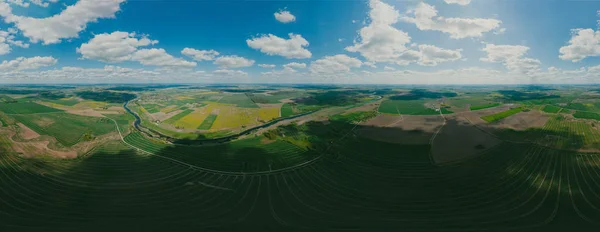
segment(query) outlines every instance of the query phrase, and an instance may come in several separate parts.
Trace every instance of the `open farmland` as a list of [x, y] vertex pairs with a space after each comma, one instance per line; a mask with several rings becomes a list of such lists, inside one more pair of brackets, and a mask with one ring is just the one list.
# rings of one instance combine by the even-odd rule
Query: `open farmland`
[[[440, 112], [435, 110], [435, 109], [424, 106], [429, 102], [422, 100], [384, 100], [379, 108], [379, 112], [388, 114], [407, 115], [433, 115], [440, 114]], [[442, 114], [448, 114], [452, 112], [442, 107]]]
[[489, 108], [496, 107], [502, 105], [499, 103], [489, 103], [491, 104], [480, 105], [470, 106], [470, 110], [472, 111], [476, 110], [480, 110]]
[[63, 110], [61, 110], [49, 107], [35, 103], [31, 102], [19, 102], [15, 103], [0, 103], [0, 111], [5, 113], [8, 114], [31, 114], [48, 113], [59, 112]]
[[[132, 228], [194, 230], [207, 227], [234, 230], [268, 226], [275, 229], [298, 228], [317, 230], [322, 228], [339, 229], [375, 224], [381, 229], [401, 227], [410, 230], [443, 230], [449, 227], [464, 229], [516, 231], [561, 231], [575, 226], [582, 231], [591, 231], [597, 226], [586, 219], [599, 220], [594, 208], [599, 206], [596, 197], [598, 175], [585, 175], [595, 172], [600, 159], [598, 155], [554, 150], [530, 144], [502, 143], [477, 157], [453, 165], [438, 166], [430, 163], [428, 145], [407, 145], [386, 143], [345, 136], [353, 128], [340, 124], [329, 128], [311, 123], [302, 132], [321, 137], [329, 145], [316, 150], [316, 154], [282, 141], [262, 145], [258, 139], [241, 141], [231, 144], [197, 149], [157, 144], [134, 133], [126, 137], [127, 142], [140, 147], [143, 151], [136, 151], [118, 143], [97, 148], [88, 158], [66, 161], [24, 159], [3, 153], [0, 158], [3, 173], [0, 183], [8, 183], [17, 178], [28, 185], [3, 185], [3, 195], [16, 200], [9, 204], [0, 202], [6, 214], [0, 221], [7, 228], [26, 228], [33, 230], [55, 228]], [[35, 213], [33, 217], [19, 217], [17, 212]], [[165, 217], [177, 219], [168, 225], [163, 224]], [[128, 215], [127, 220], [117, 217], [114, 213]], [[44, 191], [48, 189], [60, 189], [60, 191]], [[86, 205], [77, 204], [85, 199]]]
[[[195, 89], [153, 90], [141, 100], [134, 100], [126, 106], [140, 116], [139, 130], [133, 124], [135, 117], [131, 114], [107, 114], [103, 117], [88, 117], [59, 111], [16, 115], [0, 113], [11, 124], [0, 128], [0, 212], [0, 227], [9, 231], [49, 231], [164, 230], [187, 231], [218, 230], [328, 231], [353, 229], [419, 231], [555, 231], [595, 231], [600, 221], [596, 208], [600, 208], [599, 186], [600, 138], [599, 122], [581, 112], [550, 114], [544, 111], [545, 104], [528, 104], [524, 107], [508, 104], [490, 107], [494, 101], [470, 106], [482, 109], [470, 111], [468, 107], [449, 115], [449, 109], [434, 110], [440, 107], [452, 107], [453, 92], [447, 90], [383, 91], [380, 99], [361, 95], [374, 90], [352, 90], [360, 100], [355, 101], [342, 90], [309, 89], [314, 93], [334, 91], [323, 95], [305, 93], [299, 99], [265, 105], [270, 99], [254, 99], [263, 102], [252, 108], [219, 102], [210, 95], [222, 97], [232, 95], [266, 97], [277, 89], [253, 91], [228, 87], [241, 93], [219, 92], [201, 94]], [[166, 108], [172, 109], [172, 116], [158, 124], [153, 116]], [[63, 151], [81, 146], [86, 139], [92, 139], [86, 154]], [[259, 131], [235, 137], [240, 131], [265, 124]], [[124, 107], [104, 102], [96, 102], [100, 107]], [[48, 150], [55, 147], [53, 137], [64, 150]], [[380, 113], [387, 107], [401, 113]], [[490, 122], [481, 119], [491, 115], [498, 119]], [[317, 110], [297, 118], [292, 115]], [[220, 141], [224, 136], [235, 136], [232, 140]], [[269, 121], [288, 116], [271, 125]], [[197, 94], [211, 97], [196, 99]], [[115, 122], [121, 134], [116, 133]]]
[[577, 118], [586, 119], [590, 119], [599, 120], [600, 122], [600, 114], [591, 112], [576, 111], [573, 115], [573, 117]]
[[40, 134], [52, 136], [64, 146], [71, 146], [76, 144], [81, 141], [112, 132], [116, 130], [114, 123], [106, 118], [99, 118], [82, 116], [63, 113], [54, 113], [50, 114], [13, 115], [15, 119]]
[[545, 107], [544, 105], [543, 111], [549, 113], [559, 113], [562, 109], [563, 108], [551, 105], [546, 105]]
[[203, 121], [198, 127], [199, 130], [207, 130], [211, 129], [212, 126], [214, 122], [218, 116], [219, 115], [210, 114], [212, 115], [207, 116]]
[[506, 111], [501, 112], [494, 114], [481, 117], [481, 119], [482, 119], [487, 122], [492, 122], [497, 121], [502, 119], [513, 115], [523, 111], [523, 108], [521, 107], [516, 107], [518, 108], [513, 108]]

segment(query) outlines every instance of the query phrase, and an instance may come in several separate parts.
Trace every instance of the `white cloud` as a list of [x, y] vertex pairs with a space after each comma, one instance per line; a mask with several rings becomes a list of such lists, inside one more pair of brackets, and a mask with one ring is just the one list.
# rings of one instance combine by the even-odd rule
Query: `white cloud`
[[467, 5], [472, 1], [470, 0], [444, 0], [445, 3], [450, 4]]
[[248, 67], [252, 66], [255, 62], [254, 60], [246, 59], [246, 58], [233, 55], [234, 56], [223, 56], [219, 57], [215, 60], [214, 64], [218, 65], [223, 68], [237, 68]]
[[274, 68], [277, 66], [273, 64], [258, 64], [259, 67], [266, 68]]
[[302, 69], [307, 67], [308, 66], [304, 63], [291, 62], [293, 63], [289, 63], [282, 66], [285, 68]]
[[518, 45], [502, 45], [486, 44], [486, 46], [481, 50], [487, 53], [487, 56], [480, 59], [481, 61], [495, 63], [500, 63], [504, 64], [506, 68], [514, 72], [522, 73], [527, 74], [532, 74], [535, 72], [537, 72], [541, 63], [538, 59], [526, 58], [524, 56], [530, 48], [526, 46]]
[[392, 25], [398, 21], [400, 14], [394, 7], [378, 0], [372, 0], [368, 3], [371, 9], [369, 13], [370, 24], [360, 29], [359, 34], [360, 40], [355, 40], [353, 46], [346, 47], [346, 50], [352, 52], [358, 52], [370, 61], [375, 62], [393, 62], [397, 59], [407, 50], [406, 45], [411, 39], [407, 33], [392, 27]]
[[59, 1], [57, 0], [7, 0], [7, 2], [13, 4], [17, 5], [21, 7], [29, 7], [30, 5], [30, 3], [33, 3], [35, 5], [42, 7], [48, 7], [50, 3], [55, 3]]
[[259, 37], [246, 40], [248, 46], [254, 49], [259, 50], [263, 53], [270, 55], [277, 55], [285, 57], [289, 59], [292, 58], [302, 59], [305, 58], [309, 58], [312, 56], [311, 52], [304, 48], [309, 45], [309, 42], [300, 35], [290, 33], [289, 35], [290, 39], [281, 38], [271, 34], [263, 35]]
[[392, 67], [385, 66], [384, 69], [384, 71], [393, 71], [396, 69]]
[[243, 76], [248, 76], [248, 73], [239, 70], [235, 70], [221, 69], [222, 70], [217, 70], [213, 71], [213, 73], [219, 76], [240, 76], [245, 77]]
[[333, 56], [326, 56], [318, 60], [311, 62], [310, 71], [314, 73], [330, 73], [349, 72], [351, 68], [356, 68], [361, 66], [362, 62], [358, 59], [341, 54]]
[[158, 41], [149, 39], [145, 36], [141, 36], [140, 38], [134, 33], [116, 31], [110, 34], [105, 33], [96, 35], [91, 40], [86, 43], [84, 43], [77, 49], [77, 53], [81, 54], [84, 59], [98, 60], [99, 61], [113, 63], [126, 61], [131, 59], [134, 52], [140, 47], [156, 44]]
[[139, 62], [144, 65], [148, 65], [164, 67], [169, 68], [192, 68], [198, 65], [194, 62], [190, 62], [180, 58], [176, 58], [169, 54], [163, 49], [151, 48], [153, 49], [141, 49], [137, 51], [132, 55], [131, 59]]
[[14, 71], [31, 70], [54, 65], [57, 63], [57, 59], [49, 56], [43, 57], [37, 56], [35, 57], [27, 58], [23, 57], [19, 57], [13, 60], [9, 61], [3, 61], [0, 65], [0, 70], [5, 71]]
[[559, 51], [560, 53], [559, 58], [563, 60], [569, 60], [573, 62], [577, 62], [582, 60], [587, 57], [596, 56], [600, 56], [600, 31], [595, 31], [592, 29], [573, 29], [572, 32], [572, 36], [567, 45], [560, 48]]
[[24, 48], [28, 48], [29, 44], [19, 41], [15, 39], [15, 34], [18, 32], [14, 29], [10, 27], [7, 31], [1, 30], [0, 31], [0, 55], [4, 55], [10, 53], [12, 49], [11, 49], [10, 45], [12, 45]]
[[406, 22], [413, 23], [421, 30], [434, 30], [450, 34], [450, 38], [459, 39], [470, 37], [481, 37], [483, 33], [492, 31], [498, 28], [502, 22], [502, 21], [496, 19], [474, 18], [446, 18], [442, 16], [438, 16], [438, 13], [434, 6], [422, 2], [417, 5], [417, 7], [408, 13], [414, 17], [406, 16], [402, 17], [402, 20]]
[[116, 12], [120, 11], [120, 4], [126, 0], [81, 0], [76, 3], [67, 7], [67, 8], [58, 14], [44, 18], [37, 18], [22, 16], [17, 16], [12, 13], [12, 8], [5, 2], [0, 2], [0, 16], [4, 17], [5, 23], [12, 23], [27, 37], [34, 43], [41, 41], [45, 44], [51, 44], [58, 43], [63, 39], [78, 37], [79, 32], [86, 29], [87, 23], [96, 22], [100, 19], [107, 18], [114, 18]]
[[458, 60], [462, 57], [461, 53], [461, 49], [455, 50], [444, 49], [431, 45], [419, 45], [419, 57], [418, 64], [425, 66], [434, 66], [439, 63]]
[[274, 13], [276, 20], [282, 23], [288, 23], [293, 22], [296, 20], [295, 16], [290, 13], [289, 11], [285, 10], [281, 10], [278, 12]]
[[214, 50], [198, 50], [191, 48], [185, 48], [180, 52], [184, 55], [188, 56], [197, 61], [207, 61], [214, 60], [220, 53]]

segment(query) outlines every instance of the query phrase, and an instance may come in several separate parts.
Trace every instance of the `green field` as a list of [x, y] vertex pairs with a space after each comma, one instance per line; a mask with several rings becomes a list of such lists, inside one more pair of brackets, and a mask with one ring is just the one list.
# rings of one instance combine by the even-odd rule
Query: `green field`
[[218, 115], [211, 114], [210, 116], [209, 114], [199, 126], [197, 129], [202, 130], [209, 130], [212, 126], [214, 122], [217, 118]]
[[470, 110], [472, 111], [484, 109], [490, 108], [502, 105], [499, 103], [492, 103], [488, 104], [480, 105], [470, 106]]
[[238, 107], [247, 108], [260, 108], [253, 101], [244, 94], [234, 94], [232, 95], [227, 95], [218, 100], [219, 103], [230, 104], [234, 104]]
[[287, 117], [291, 116], [295, 114], [292, 105], [288, 103], [286, 103], [282, 105], [281, 110], [281, 117]]
[[19, 102], [17, 103], [0, 103], [0, 111], [5, 113], [8, 114], [33, 114], [44, 113], [61, 112], [62, 110], [57, 109], [31, 102]]
[[557, 106], [551, 105], [546, 105], [545, 107], [544, 105], [543, 111], [549, 113], [559, 113], [562, 109], [562, 108]]
[[578, 118], [586, 119], [590, 119], [599, 120], [600, 122], [600, 114], [596, 113], [588, 112], [576, 111], [573, 115], [573, 117]]
[[182, 112], [177, 114], [172, 117], [169, 118], [162, 122], [169, 124], [172, 124], [176, 122], [182, 118], [195, 111], [191, 109], [187, 109]]
[[600, 179], [595, 164], [600, 163], [600, 155], [552, 149], [531, 144], [504, 143], [468, 161], [442, 166], [431, 164], [428, 145], [407, 145], [378, 142], [351, 136], [342, 137], [353, 128], [337, 124], [327, 127], [311, 124], [304, 127], [305, 132], [320, 139], [323, 146], [315, 145], [315, 151], [307, 151], [283, 141], [264, 144], [257, 138], [217, 146], [183, 147], [155, 143], [135, 133], [126, 137], [126, 142], [157, 155], [148, 155], [116, 141], [98, 148], [86, 156], [75, 160], [27, 159], [5, 152], [0, 152], [0, 183], [3, 197], [0, 206], [5, 213], [0, 222], [7, 231], [74, 231], [84, 227], [88, 231], [135, 229], [158, 231], [200, 231], [207, 227], [230, 231], [270, 228], [277, 231], [296, 228], [313, 231], [355, 228], [375, 228], [388, 231], [400, 228], [404, 231], [447, 231], [449, 227], [459, 231], [569, 231], [569, 227], [581, 231], [594, 231], [600, 218], [596, 208], [600, 206], [599, 187]]
[[[401, 115], [399, 114], [408, 115], [436, 115], [441, 113], [431, 108], [427, 108], [423, 105], [427, 102], [423, 100], [386, 100], [381, 103], [379, 110], [380, 113], [392, 114]], [[442, 108], [442, 114], [450, 114], [454, 112], [447, 110], [449, 109]]]
[[142, 105], [144, 109], [146, 109], [147, 112], [152, 114], [153, 113], [157, 113], [161, 111], [159, 110], [163, 107], [162, 106], [155, 104], [144, 104]]
[[116, 130], [114, 122], [105, 118], [89, 117], [63, 113], [53, 113], [51, 114], [40, 114], [18, 115], [13, 115], [15, 119], [40, 134], [44, 135], [48, 135], [53, 137], [64, 146], [72, 146], [83, 140], [93, 137], [109, 133]]
[[74, 99], [65, 100], [53, 99], [43, 99], [43, 101], [48, 102], [49, 102], [61, 105], [68, 106], [73, 106], [79, 103], [79, 101]]
[[523, 107], [519, 107], [511, 109], [505, 111], [494, 114], [481, 117], [481, 119], [482, 119], [487, 122], [492, 122], [497, 121], [502, 119], [513, 115], [523, 111]]

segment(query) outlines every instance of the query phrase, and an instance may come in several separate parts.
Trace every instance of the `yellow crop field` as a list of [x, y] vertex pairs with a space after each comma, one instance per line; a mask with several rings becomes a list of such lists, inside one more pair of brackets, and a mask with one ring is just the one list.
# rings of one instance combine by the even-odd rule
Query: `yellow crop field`
[[190, 129], [196, 129], [204, 120], [210, 113], [211, 112], [207, 110], [205, 106], [204, 108], [198, 109], [182, 118], [178, 120], [175, 124], [176, 127]]
[[259, 120], [266, 121], [264, 122], [269, 121], [280, 116], [280, 109], [278, 108], [274, 108], [274, 107], [272, 108], [260, 108], [258, 114], [259, 112]]
[[83, 101], [73, 106], [73, 108], [84, 109], [92, 108], [93, 109], [98, 108], [102, 108], [109, 104], [104, 102], [90, 101]]

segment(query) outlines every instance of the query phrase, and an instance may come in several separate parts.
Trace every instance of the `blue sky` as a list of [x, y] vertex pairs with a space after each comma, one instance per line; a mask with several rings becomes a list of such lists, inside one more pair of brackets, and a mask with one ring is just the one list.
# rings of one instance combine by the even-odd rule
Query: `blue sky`
[[444, 0], [409, 1], [387, 0], [341, 1], [197, 1], [69, 0], [0, 0], [0, 83], [95, 83], [162, 82], [209, 83], [228, 82], [251, 83], [352, 83], [419, 84], [552, 83], [599, 83], [600, 77], [600, 33], [598, 29], [600, 2], [590, 1]]

